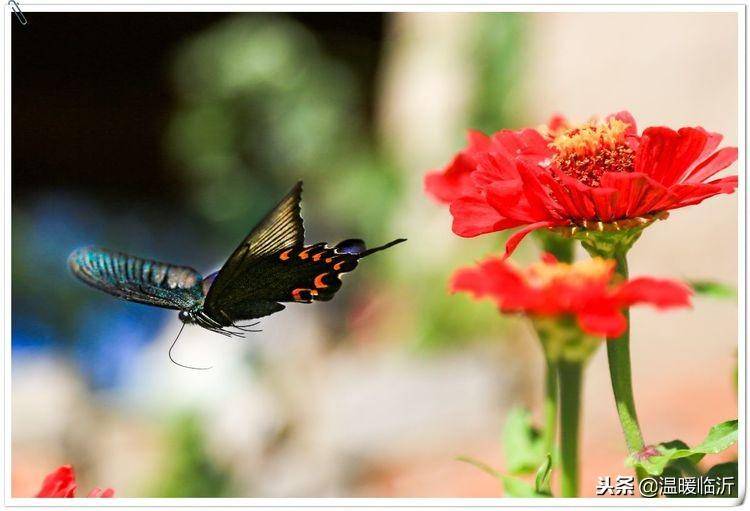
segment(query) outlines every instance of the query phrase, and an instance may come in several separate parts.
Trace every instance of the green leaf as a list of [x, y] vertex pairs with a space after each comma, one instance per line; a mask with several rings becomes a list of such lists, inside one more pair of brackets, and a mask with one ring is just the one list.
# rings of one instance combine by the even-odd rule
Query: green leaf
[[503, 432], [503, 439], [504, 451], [508, 472], [515, 475], [533, 473], [544, 461], [547, 453], [543, 452], [543, 447], [541, 435], [538, 429], [533, 426], [530, 412], [522, 408], [514, 408], [508, 414]]
[[[696, 447], [690, 448], [682, 441], [676, 440], [658, 445], [656, 449], [661, 454], [638, 460], [631, 458], [629, 464], [637, 467], [641, 467], [651, 475], [660, 476], [668, 466], [675, 468], [680, 466], [677, 460], [685, 459], [690, 464], [694, 466], [707, 454], [716, 454], [732, 446], [737, 440], [738, 420], [731, 420], [716, 425], [711, 428], [706, 438]], [[690, 465], [682, 464], [682, 468], [687, 469]]]
[[737, 295], [737, 289], [733, 286], [713, 281], [701, 280], [687, 280], [688, 284], [692, 287], [696, 294], [713, 298], [726, 299], [736, 299]]
[[503, 480], [504, 476], [498, 471], [484, 462], [480, 461], [468, 456], [458, 456], [455, 460], [467, 463], [481, 470], [491, 476], [501, 481]]
[[710, 429], [709, 433], [702, 443], [691, 450], [694, 452], [708, 454], [714, 454], [723, 451], [737, 442], [738, 428], [738, 422], [736, 419], [717, 424]]
[[537, 471], [535, 481], [535, 491], [540, 494], [550, 496], [552, 496], [551, 487], [552, 458], [551, 454], [547, 454], [546, 458], [544, 462]]
[[510, 475], [504, 475], [494, 468], [483, 462], [468, 456], [460, 456], [455, 459], [467, 463], [477, 468], [501, 482], [503, 487], [505, 496], [523, 498], [544, 498], [551, 497], [550, 483], [551, 463], [551, 457], [547, 456], [547, 461], [540, 467], [537, 473], [536, 482], [534, 486], [521, 478]]
[[[674, 458], [671, 465], [677, 468], [683, 467], [688, 468], [683, 464], [688, 464], [695, 467], [700, 460], [705, 456], [701, 453], [696, 453], [683, 458]], [[666, 442], [659, 445], [666, 451], [679, 452], [686, 450], [690, 450], [690, 447], [684, 442], [680, 440], [672, 440], [674, 441]], [[697, 467], [695, 469], [697, 473]]]
[[503, 483], [504, 493], [506, 497], [529, 498], [547, 497], [547, 495], [537, 493], [531, 484], [515, 476], [503, 476]]

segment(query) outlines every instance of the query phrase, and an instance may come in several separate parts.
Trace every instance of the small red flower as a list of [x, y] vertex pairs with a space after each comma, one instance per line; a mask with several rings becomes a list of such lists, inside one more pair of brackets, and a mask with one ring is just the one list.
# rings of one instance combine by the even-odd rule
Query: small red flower
[[[74, 498], [77, 485], [73, 468], [69, 465], [63, 465], [53, 472], [47, 475], [42, 483], [42, 487], [36, 497], [41, 498]], [[110, 488], [102, 489], [95, 487], [86, 497], [93, 497], [110, 498], [114, 496], [114, 490]]]
[[442, 200], [450, 202], [454, 233], [466, 237], [518, 227], [523, 228], [510, 238], [506, 246], [507, 253], [512, 252], [524, 236], [535, 229], [562, 226], [587, 226], [592, 222], [613, 223], [660, 213], [698, 203], [717, 194], [734, 192], [738, 182], [737, 175], [707, 181], [737, 160], [737, 147], [718, 149], [722, 136], [699, 127], [685, 127], [677, 131], [664, 127], [650, 127], [638, 136], [635, 120], [628, 112], [620, 112], [604, 120], [571, 127], [558, 117], [545, 129], [514, 132], [505, 130], [483, 139], [473, 132], [470, 145], [442, 172], [429, 174], [426, 179], [427, 191]]
[[480, 262], [477, 266], [458, 270], [453, 276], [451, 287], [452, 292], [468, 292], [477, 298], [489, 298], [496, 302], [503, 312], [524, 313], [532, 317], [575, 317], [581, 330], [589, 334], [616, 337], [624, 332], [627, 323], [622, 311], [635, 304], [650, 304], [660, 309], [670, 307], [689, 306], [691, 291], [687, 286], [676, 282], [645, 277], [622, 282], [615, 274], [615, 261], [596, 258], [581, 261], [571, 264], [558, 262], [551, 254], [546, 254], [541, 261], [522, 270], [506, 259], [493, 257]]

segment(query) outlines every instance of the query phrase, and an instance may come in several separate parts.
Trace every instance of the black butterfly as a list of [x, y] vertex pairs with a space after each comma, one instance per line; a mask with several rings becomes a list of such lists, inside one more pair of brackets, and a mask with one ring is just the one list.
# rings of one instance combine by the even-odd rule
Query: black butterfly
[[260, 221], [219, 270], [204, 278], [194, 269], [136, 257], [95, 247], [78, 248], [69, 256], [68, 263], [75, 276], [91, 286], [126, 300], [180, 311], [179, 318], [184, 324], [194, 323], [213, 332], [240, 336], [258, 323], [242, 325], [238, 322], [260, 318], [285, 309], [281, 302], [307, 303], [330, 300], [341, 286], [340, 276], [355, 269], [360, 259], [404, 241], [400, 239], [368, 250], [361, 239], [349, 239], [329, 248], [325, 242], [304, 246], [304, 230], [300, 207], [302, 182], [298, 182], [286, 196]]

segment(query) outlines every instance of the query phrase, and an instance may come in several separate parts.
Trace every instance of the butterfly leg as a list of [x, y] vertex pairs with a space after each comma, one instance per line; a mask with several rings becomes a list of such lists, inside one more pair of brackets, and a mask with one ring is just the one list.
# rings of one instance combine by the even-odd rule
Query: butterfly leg
[[254, 332], [252, 333], [262, 332], [262, 329], [252, 329], [251, 327], [258, 325], [261, 321], [257, 321], [252, 323], [244, 325], [234, 324], [233, 326], [238, 329], [244, 332]]
[[243, 337], [245, 333], [230, 330], [228, 325], [223, 325], [201, 311], [200, 313], [196, 314], [196, 320], [199, 325], [213, 332], [221, 334], [228, 337]]
[[212, 332], [220, 334], [228, 337], [232, 336], [232, 332], [224, 331], [223, 326], [206, 315], [202, 313], [195, 314], [196, 323], [200, 326]]

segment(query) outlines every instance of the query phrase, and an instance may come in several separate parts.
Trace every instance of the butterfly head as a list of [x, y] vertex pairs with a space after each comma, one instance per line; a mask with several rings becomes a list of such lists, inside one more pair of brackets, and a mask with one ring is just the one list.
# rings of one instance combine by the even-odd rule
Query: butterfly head
[[196, 318], [194, 316], [190, 311], [184, 310], [180, 310], [178, 317], [182, 323], [187, 324], [191, 324], [196, 322]]

